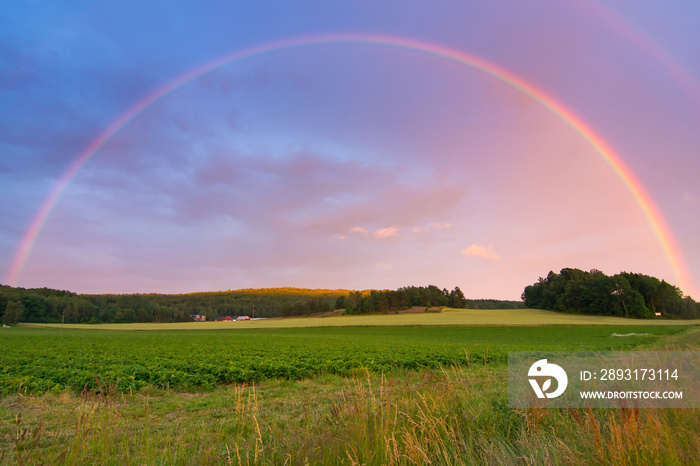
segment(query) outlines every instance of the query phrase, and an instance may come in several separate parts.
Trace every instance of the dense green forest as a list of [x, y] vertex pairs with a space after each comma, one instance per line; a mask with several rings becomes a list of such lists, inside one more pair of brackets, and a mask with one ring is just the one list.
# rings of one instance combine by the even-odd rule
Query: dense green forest
[[60, 322], [64, 317], [66, 323], [115, 323], [138, 322], [178, 322], [189, 321], [194, 314], [206, 315], [208, 321], [220, 316], [279, 317], [286, 306], [319, 300], [332, 305], [338, 297], [350, 293], [346, 290], [315, 290], [288, 288], [225, 291], [182, 294], [131, 294], [117, 295], [111, 294], [87, 295], [45, 288], [29, 289], [0, 286], [0, 318], [7, 324], [22, 322], [34, 323], [43, 322]]
[[644, 318], [650, 318], [659, 313], [664, 317], [672, 318], [695, 319], [700, 318], [700, 305], [688, 296], [684, 297], [680, 289], [662, 280], [642, 274], [623, 272], [609, 277], [599, 270], [585, 271], [573, 268], [563, 268], [559, 274], [550, 271], [546, 278], [540, 277], [536, 283], [525, 288], [522, 297], [525, 306], [529, 307], [563, 312]]
[[588, 272], [566, 267], [559, 274], [552, 272], [524, 289], [521, 301], [482, 300], [466, 299], [459, 286], [451, 291], [432, 285], [425, 287], [403, 287], [396, 290], [367, 290], [363, 291], [286, 288], [249, 289], [183, 294], [108, 294], [90, 295], [46, 288], [28, 289], [0, 285], [0, 319], [5, 325], [19, 322], [38, 323], [111, 323], [142, 322], [181, 322], [191, 320], [193, 315], [206, 315], [208, 321], [221, 316], [246, 316], [263, 318], [320, 314], [341, 308], [350, 314], [393, 312], [416, 307], [447, 307], [476, 309], [535, 308], [566, 312], [644, 318], [649, 318], [658, 313], [665, 317], [693, 319], [700, 318], [700, 304], [682, 294], [678, 288], [662, 280], [642, 274], [624, 272], [610, 277], [595, 269]]
[[0, 285], [0, 318], [6, 325], [19, 322], [38, 323], [59, 323], [63, 319], [67, 323], [179, 322], [191, 320], [192, 315], [205, 315], [208, 321], [220, 316], [246, 316], [262, 318], [286, 316], [319, 314], [336, 309], [345, 309], [349, 313], [386, 312], [405, 309], [415, 306], [443, 306], [477, 308], [504, 308], [523, 307], [521, 302], [489, 300], [466, 300], [459, 287], [450, 292], [435, 286], [399, 288], [395, 291], [382, 291], [316, 290], [292, 288], [255, 289], [170, 295], [164, 294], [131, 294], [117, 295], [111, 294], [89, 295], [45, 288], [35, 289], [18, 288]]
[[495, 309], [524, 307], [523, 303], [512, 301], [486, 300], [466, 300], [459, 286], [449, 292], [446, 288], [440, 289], [432, 284], [426, 287], [403, 287], [396, 290], [373, 290], [361, 292], [357, 291], [350, 292], [346, 295], [339, 296], [332, 307], [326, 305], [319, 300], [291, 305], [282, 310], [283, 316], [316, 314], [329, 311], [333, 309], [343, 309], [349, 314], [355, 314], [397, 311], [409, 309], [416, 306], [425, 307], [441, 307], [487, 309]]

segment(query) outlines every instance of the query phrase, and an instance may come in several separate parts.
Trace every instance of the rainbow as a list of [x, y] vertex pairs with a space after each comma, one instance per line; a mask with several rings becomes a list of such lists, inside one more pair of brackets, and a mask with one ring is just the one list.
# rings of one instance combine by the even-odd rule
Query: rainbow
[[610, 29], [643, 51], [650, 57], [659, 62], [662, 66], [677, 82], [686, 93], [695, 100], [696, 104], [700, 104], [700, 85], [694, 76], [676, 60], [640, 31], [609, 7], [598, 2], [586, 1], [573, 1], [572, 4], [592, 16], [608, 25]]
[[642, 211], [673, 270], [680, 287], [690, 291], [691, 282], [679, 248], [666, 222], [646, 190], [620, 156], [577, 115], [544, 91], [517, 75], [482, 58], [442, 45], [402, 37], [372, 34], [330, 34], [294, 38], [265, 43], [236, 51], [188, 71], [160, 87], [137, 102], [116, 119], [83, 149], [73, 161], [47, 197], [23, 237], [9, 270], [6, 281], [10, 286], [16, 282], [38, 236], [64, 190], [87, 161], [113, 136], [157, 101], [189, 82], [230, 63], [261, 55], [299, 47], [342, 44], [356, 44], [397, 48], [435, 56], [470, 67], [515, 89], [541, 104], [587, 141], [613, 171], [622, 182]]

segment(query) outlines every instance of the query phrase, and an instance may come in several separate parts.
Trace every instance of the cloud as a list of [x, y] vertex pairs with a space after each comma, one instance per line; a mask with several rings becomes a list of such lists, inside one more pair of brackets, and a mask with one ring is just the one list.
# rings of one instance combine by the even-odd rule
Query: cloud
[[366, 236], [368, 235], [368, 231], [364, 228], [357, 226], [356, 227], [352, 227], [350, 230], [351, 232], [360, 234]]
[[388, 227], [375, 231], [374, 236], [375, 238], [380, 239], [390, 238], [394, 238], [398, 236], [397, 229], [396, 227]]
[[431, 227], [436, 230], [444, 230], [452, 228], [452, 224], [448, 222], [444, 222], [446, 223], [431, 223]]
[[493, 245], [491, 244], [485, 246], [482, 245], [473, 244], [461, 251], [463, 255], [470, 256], [481, 257], [492, 260], [496, 260], [501, 257], [493, 250]]
[[447, 230], [452, 228], [452, 224], [449, 222], [440, 223], [438, 222], [434, 222], [426, 226], [419, 226], [413, 227], [411, 231], [415, 233], [425, 233], [433, 231], [438, 231]]

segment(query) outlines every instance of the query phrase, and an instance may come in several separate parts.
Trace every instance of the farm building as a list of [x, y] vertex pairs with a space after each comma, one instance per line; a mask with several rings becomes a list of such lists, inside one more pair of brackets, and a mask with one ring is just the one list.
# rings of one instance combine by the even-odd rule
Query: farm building
[[202, 322], [206, 321], [206, 315], [194, 314], [190, 316], [191, 319], [195, 321], [202, 321]]
[[215, 319], [215, 321], [219, 322], [224, 321], [233, 321], [234, 319], [230, 316], [220, 316]]
[[244, 321], [251, 320], [249, 316], [240, 316], [235, 320], [240, 321]]

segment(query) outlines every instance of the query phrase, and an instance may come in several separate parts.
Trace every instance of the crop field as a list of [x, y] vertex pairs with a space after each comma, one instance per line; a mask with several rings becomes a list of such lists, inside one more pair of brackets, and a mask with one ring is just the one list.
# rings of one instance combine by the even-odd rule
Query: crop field
[[[473, 363], [506, 364], [508, 351], [537, 348], [544, 350], [599, 350], [622, 349], [653, 341], [664, 335], [680, 332], [684, 327], [638, 326], [629, 327], [599, 326], [579, 327], [550, 326], [544, 327], [352, 327], [273, 329], [120, 332], [103, 330], [66, 330], [18, 327], [4, 330], [0, 335], [0, 345], [4, 350], [0, 356], [0, 385], [4, 394], [93, 390], [107, 387], [117, 391], [133, 391], [149, 385], [161, 388], [196, 389], [231, 383], [250, 383], [273, 378], [296, 380], [326, 374], [349, 376], [354, 369], [365, 368], [375, 372], [385, 372], [397, 369], [410, 370]], [[634, 334], [622, 339], [614, 334]]]
[[700, 454], [700, 414], [697, 410], [575, 409], [516, 410], [507, 408], [507, 352], [515, 350], [573, 350], [700, 349], [700, 329], [693, 326], [550, 325], [546, 326], [400, 326], [156, 331], [112, 331], [94, 325], [90, 330], [22, 327], [5, 328], [0, 334], [0, 464], [514, 464], [696, 464]]

